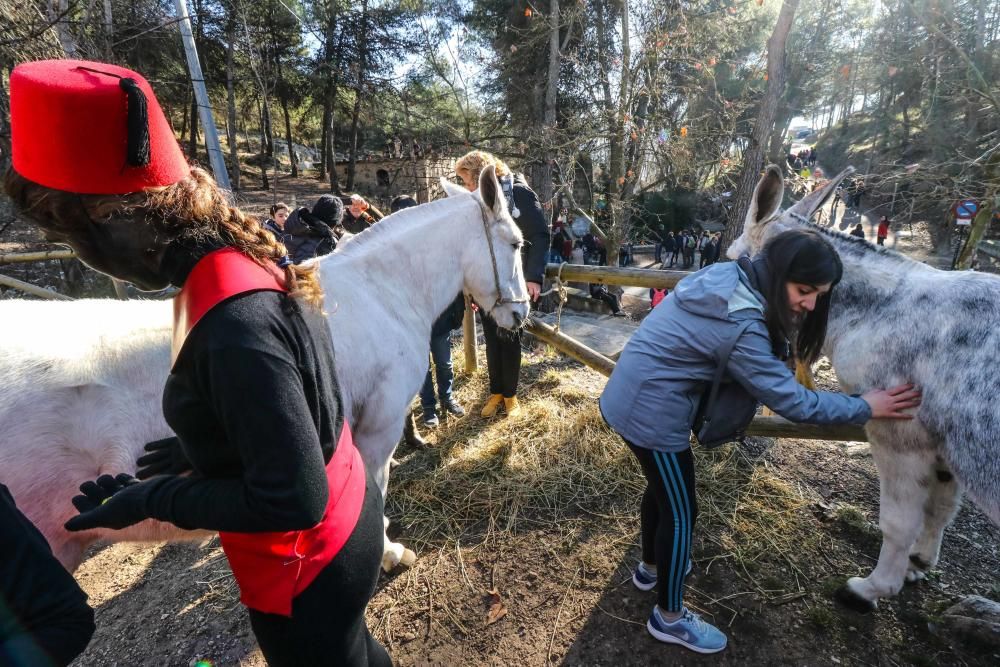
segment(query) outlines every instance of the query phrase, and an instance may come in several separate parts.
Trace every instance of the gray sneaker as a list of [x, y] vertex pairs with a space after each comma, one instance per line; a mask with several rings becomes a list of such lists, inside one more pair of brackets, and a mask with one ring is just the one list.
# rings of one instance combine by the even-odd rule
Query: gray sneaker
[[422, 421], [423, 425], [429, 428], [436, 428], [440, 422], [436, 411], [433, 407], [429, 409], [424, 409]]
[[647, 629], [652, 636], [662, 642], [679, 644], [693, 651], [704, 654], [715, 653], [723, 650], [727, 644], [727, 638], [725, 634], [686, 608], [683, 609], [683, 615], [677, 621], [671, 622], [666, 621], [660, 614], [658, 607], [655, 607], [647, 623]]

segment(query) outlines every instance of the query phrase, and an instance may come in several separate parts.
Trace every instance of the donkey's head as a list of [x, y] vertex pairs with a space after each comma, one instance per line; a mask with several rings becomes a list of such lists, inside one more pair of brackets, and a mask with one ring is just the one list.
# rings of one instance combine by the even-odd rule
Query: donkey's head
[[835, 191], [840, 182], [854, 171], [853, 167], [849, 167], [785, 211], [780, 210], [784, 192], [782, 173], [779, 167], [769, 164], [756, 187], [745, 220], [743, 232], [729, 247], [726, 255], [731, 259], [737, 259], [744, 254], [755, 255], [759, 253], [768, 239], [781, 232], [809, 221], [811, 217]]
[[[512, 329], [520, 327], [529, 313], [529, 301], [520, 258], [520, 249], [523, 243], [522, 234], [508, 213], [506, 201], [492, 164], [481, 171], [478, 190], [470, 194], [477, 202], [481, 215], [477, 216], [476, 232], [463, 245], [461, 262], [464, 276], [464, 289], [501, 327]], [[441, 184], [448, 196], [471, 196], [466, 189], [442, 178]]]

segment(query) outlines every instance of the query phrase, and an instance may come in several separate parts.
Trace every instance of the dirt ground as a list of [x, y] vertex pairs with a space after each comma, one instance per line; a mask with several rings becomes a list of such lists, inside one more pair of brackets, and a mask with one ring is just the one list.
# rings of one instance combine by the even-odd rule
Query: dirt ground
[[[449, 421], [429, 449], [401, 451], [390, 489], [389, 512], [399, 539], [416, 549], [420, 557], [413, 569], [382, 579], [369, 607], [368, 623], [399, 665], [822, 665], [995, 665], [1000, 656], [959, 655], [928, 630], [936, 615], [964, 594], [1000, 595], [1000, 531], [967, 503], [947, 533], [941, 563], [928, 581], [908, 587], [869, 616], [839, 608], [832, 593], [849, 576], [870, 571], [879, 548], [877, 476], [866, 443], [751, 439], [745, 447], [698, 454], [699, 477], [720, 469], [749, 491], [732, 493], [698, 483], [702, 511], [693, 548], [694, 571], [688, 582], [688, 602], [729, 633], [730, 647], [718, 656], [700, 656], [655, 642], [643, 627], [656, 596], [634, 590], [629, 577], [638, 556], [638, 495], [633, 484], [614, 494], [582, 482], [572, 495], [539, 505], [534, 494], [509, 515], [500, 507], [488, 515], [466, 514], [431, 532], [407, 525], [407, 507], [425, 500], [418, 482], [423, 475], [443, 474], [468, 445]], [[219, 665], [263, 666], [216, 540], [194, 545], [118, 545], [96, 548], [76, 574], [98, 612], [98, 634], [76, 666], [133, 665], [189, 665], [202, 658]], [[603, 378], [571, 362], [538, 353], [527, 357], [525, 404], [564, 391], [584, 413], [594, 413]], [[485, 475], [516, 474], [512, 453], [500, 451], [482, 463]], [[469, 406], [482, 389], [482, 375], [461, 382], [457, 396]], [[762, 502], [764, 514], [740, 524], [741, 511]], [[472, 415], [461, 421], [465, 428], [486, 428], [486, 421]], [[547, 386], [544, 380], [555, 369], [563, 384]], [[458, 502], [468, 491], [459, 488], [442, 505]], [[736, 524], [703, 519], [732, 515]]]
[[[639, 472], [613, 435], [601, 427], [595, 401], [605, 381], [598, 374], [540, 348], [526, 354], [523, 378], [524, 418], [487, 421], [473, 415], [447, 422], [430, 438], [432, 447], [398, 451], [387, 511], [394, 522], [391, 531], [420, 556], [414, 568], [381, 579], [368, 611], [368, 624], [399, 665], [797, 665], [998, 665], [1000, 655], [960, 654], [931, 631], [941, 611], [967, 593], [1000, 599], [1000, 530], [967, 502], [946, 533], [941, 561], [928, 580], [911, 586], [867, 616], [838, 607], [832, 593], [849, 576], [869, 573], [878, 555], [878, 478], [866, 443], [752, 439], [744, 446], [697, 453], [701, 509], [693, 550], [694, 570], [688, 581], [688, 603], [729, 634], [729, 648], [717, 656], [703, 656], [655, 642], [643, 628], [656, 596], [635, 590], [629, 579], [638, 555]], [[217, 539], [187, 544], [121, 544], [96, 546], [76, 574], [97, 612], [97, 634], [75, 667], [194, 665], [201, 659], [216, 665], [264, 666]], [[62, 291], [68, 287], [57, 262], [3, 268], [3, 273]], [[18, 221], [0, 235], [0, 253], [44, 247], [33, 230]], [[458, 378], [457, 398], [470, 408], [484, 396], [484, 372]], [[111, 296], [111, 282], [86, 270], [79, 290], [88, 296]], [[307, 204], [324, 191], [321, 183], [293, 182], [297, 204]], [[544, 470], [528, 472], [524, 450], [541, 443], [549, 450], [538, 455]], [[248, 193], [247, 207], [260, 212], [272, 199], [266, 192]], [[832, 384], [831, 370], [820, 365], [819, 382]], [[0, 298], [20, 297], [9, 289]]]

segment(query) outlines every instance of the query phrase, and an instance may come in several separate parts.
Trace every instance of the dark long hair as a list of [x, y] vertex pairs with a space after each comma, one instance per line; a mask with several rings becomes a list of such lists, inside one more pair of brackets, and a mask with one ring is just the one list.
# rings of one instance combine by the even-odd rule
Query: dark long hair
[[[815, 362], [820, 355], [826, 334], [831, 299], [834, 287], [842, 279], [843, 267], [835, 248], [818, 232], [807, 227], [782, 232], [769, 241], [763, 249], [769, 276], [765, 297], [767, 301], [765, 320], [772, 341], [778, 344], [786, 340], [790, 341], [796, 359], [808, 364]], [[786, 285], [789, 281], [815, 286], [829, 283], [832, 289], [818, 298], [814, 310], [806, 313], [798, 327], [792, 320]]]

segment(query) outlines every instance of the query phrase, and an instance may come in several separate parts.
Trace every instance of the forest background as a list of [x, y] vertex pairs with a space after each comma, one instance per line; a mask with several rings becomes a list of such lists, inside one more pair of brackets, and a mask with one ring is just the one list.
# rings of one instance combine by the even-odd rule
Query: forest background
[[[313, 176], [338, 193], [355, 190], [356, 163], [394, 151], [396, 141], [408, 156], [418, 143], [422, 155], [456, 156], [476, 147], [495, 152], [524, 172], [549, 212], [577, 209], [597, 218], [612, 252], [619, 242], [658, 235], [709, 218], [728, 224], [726, 239], [738, 233], [752, 185], [766, 162], [780, 162], [797, 139], [814, 145], [827, 172], [851, 164], [866, 175], [870, 195], [893, 214], [932, 220], [946, 233], [947, 211], [955, 200], [968, 197], [989, 202], [998, 190], [992, 168], [1000, 153], [1000, 4], [983, 0], [383, 0], [187, 0], [213, 116], [220, 130], [234, 192], [273, 187], [275, 175]], [[178, 26], [177, 0], [0, 0], [0, 154], [9, 155], [8, 76], [17, 62], [48, 57], [71, 57], [116, 62], [142, 72], [151, 82], [189, 158], [209, 164]], [[346, 173], [329, 168], [333, 161], [347, 164]]]

